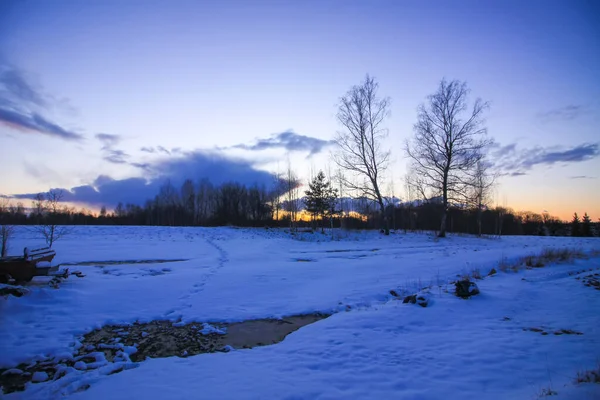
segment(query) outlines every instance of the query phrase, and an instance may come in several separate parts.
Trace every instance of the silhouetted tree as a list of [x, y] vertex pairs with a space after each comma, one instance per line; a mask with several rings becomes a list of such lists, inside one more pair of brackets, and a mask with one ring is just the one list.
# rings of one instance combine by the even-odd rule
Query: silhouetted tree
[[13, 225], [10, 224], [9, 211], [11, 205], [8, 199], [0, 197], [0, 257], [6, 257], [10, 240], [14, 234], [15, 229]]
[[184, 225], [193, 225], [196, 218], [195, 212], [196, 210], [195, 203], [196, 205], [196, 197], [194, 185], [191, 179], [186, 179], [182, 185], [181, 190], [181, 204], [183, 212], [183, 221], [182, 221]]
[[412, 161], [411, 167], [417, 178], [417, 186], [424, 199], [441, 196], [442, 216], [438, 237], [444, 237], [446, 233], [446, 221], [450, 202], [457, 204], [463, 204], [468, 187], [472, 184], [470, 177], [478, 162], [482, 160], [485, 149], [493, 142], [485, 137], [487, 131], [484, 125], [483, 113], [488, 107], [488, 103], [477, 98], [471, 109], [467, 104], [469, 92], [466, 83], [455, 80], [449, 82], [443, 79], [434, 95], [429, 96], [427, 102], [419, 107], [418, 120], [414, 127], [415, 135], [412, 141], [406, 143], [406, 152]]
[[325, 217], [335, 213], [335, 207], [337, 196], [337, 189], [333, 188], [330, 181], [327, 181], [323, 171], [319, 171], [317, 175], [309, 184], [309, 189], [305, 191], [305, 195], [304, 202], [306, 206], [306, 210], [313, 216], [313, 222], [320, 218], [321, 222], [321, 229], [324, 233], [324, 225]]
[[205, 178], [200, 181], [197, 186], [196, 195], [196, 224], [201, 224], [199, 225], [207, 224], [211, 216], [214, 211], [215, 195], [215, 188], [209, 180]]
[[290, 220], [290, 230], [295, 231], [297, 227], [297, 215], [300, 209], [299, 198], [299, 188], [300, 184], [296, 174], [292, 169], [291, 165], [288, 160], [288, 165], [285, 178], [285, 188], [286, 192], [285, 201], [283, 205], [286, 212], [287, 210]]
[[42, 235], [48, 247], [52, 247], [53, 243], [68, 234], [72, 231], [71, 227], [63, 224], [70, 222], [70, 218], [71, 210], [66, 206], [62, 202], [64, 195], [64, 191], [54, 189], [44, 194], [39, 194], [34, 202], [35, 213], [38, 213], [38, 225], [34, 227], [34, 230]]
[[[368, 197], [377, 203], [379, 207], [382, 228], [389, 234], [389, 227], [385, 212], [385, 206], [381, 190], [383, 172], [388, 167], [390, 152], [385, 150], [382, 142], [387, 135], [387, 129], [382, 125], [389, 114], [390, 99], [387, 97], [381, 98], [377, 95], [379, 86], [374, 78], [367, 75], [364, 82], [351, 88], [340, 100], [337, 118], [344, 130], [337, 133], [336, 141], [339, 150], [333, 159], [339, 167], [349, 172], [354, 176], [344, 180], [346, 187], [357, 191], [360, 196]], [[358, 178], [360, 181], [355, 181], [351, 178]]]
[[586, 211], [582, 219], [581, 232], [581, 236], [587, 237], [591, 237], [592, 235], [591, 224], [591, 220], [589, 216]]
[[482, 236], [482, 217], [484, 209], [487, 207], [491, 200], [491, 193], [495, 180], [495, 176], [490, 173], [490, 165], [482, 159], [477, 161], [469, 184], [467, 188], [468, 192], [468, 203], [476, 208], [477, 222], [477, 232], [478, 236]]
[[571, 224], [571, 236], [576, 237], [581, 236], [580, 221], [580, 220], [577, 213], [574, 213], [574, 215]]

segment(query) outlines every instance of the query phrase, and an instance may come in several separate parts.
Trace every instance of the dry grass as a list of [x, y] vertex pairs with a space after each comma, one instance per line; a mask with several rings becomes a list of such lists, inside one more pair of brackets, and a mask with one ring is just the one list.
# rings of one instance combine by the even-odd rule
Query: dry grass
[[551, 388], [542, 388], [538, 396], [539, 397], [544, 397], [549, 396], [558, 395], [558, 392], [557, 392]]
[[479, 280], [483, 279], [483, 276], [480, 269], [478, 268], [474, 268], [469, 272], [463, 273], [460, 277], [461, 280]]
[[575, 379], [575, 383], [579, 384], [584, 383], [593, 383], [600, 384], [600, 363], [597, 368], [594, 370], [589, 370], [581, 372], [578, 372], [576, 377]]
[[539, 268], [545, 267], [546, 265], [555, 263], [568, 262], [578, 259], [584, 259], [589, 256], [581, 249], [569, 248], [558, 249], [550, 248], [546, 248], [536, 255], [532, 255], [521, 258], [515, 262], [511, 262], [506, 258], [504, 257], [499, 261], [497, 269], [503, 272], [517, 272], [524, 269]]

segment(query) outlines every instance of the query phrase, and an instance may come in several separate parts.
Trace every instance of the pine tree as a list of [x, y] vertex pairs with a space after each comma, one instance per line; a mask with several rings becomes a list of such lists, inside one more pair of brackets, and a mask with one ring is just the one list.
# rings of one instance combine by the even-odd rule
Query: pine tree
[[317, 175], [309, 184], [309, 189], [304, 192], [306, 196], [304, 200], [306, 206], [306, 210], [311, 214], [314, 222], [320, 217], [322, 232], [324, 232], [324, 222], [325, 216], [335, 214], [335, 204], [337, 197], [337, 189], [333, 188], [331, 182], [327, 181], [325, 175], [321, 170]]
[[571, 235], [572, 237], [576, 237], [581, 236], [580, 227], [580, 221], [577, 213], [574, 213], [573, 219], [571, 223]]
[[588, 237], [592, 236], [591, 225], [591, 220], [587, 213], [588, 212], [586, 212], [583, 217], [582, 222], [581, 236]]

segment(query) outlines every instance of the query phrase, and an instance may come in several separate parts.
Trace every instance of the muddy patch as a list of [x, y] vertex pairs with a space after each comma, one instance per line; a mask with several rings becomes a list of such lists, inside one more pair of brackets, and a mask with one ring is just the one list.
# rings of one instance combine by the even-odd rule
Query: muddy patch
[[142, 260], [136, 259], [138, 260], [117, 260], [95, 261], [83, 261], [79, 262], [63, 263], [59, 265], [64, 266], [87, 266], [110, 265], [135, 264], [155, 264], [175, 262], [181, 262], [190, 260], [188, 259], [152, 259]]
[[318, 313], [286, 317], [282, 319], [268, 319], [250, 320], [233, 323], [193, 323], [185, 324], [162, 320], [128, 325], [108, 325], [86, 334], [76, 342], [76, 354], [57, 357], [38, 358], [10, 369], [0, 369], [0, 393], [8, 393], [25, 390], [26, 384], [60, 379], [73, 371], [89, 371], [98, 370], [100, 374], [108, 375], [136, 367], [138, 363], [149, 357], [158, 358], [175, 356], [184, 357], [205, 353], [226, 352], [236, 349], [247, 349], [279, 343], [288, 335], [302, 327], [328, 317], [330, 315]]
[[380, 250], [381, 249], [375, 248], [373, 249], [341, 249], [325, 250], [325, 253], [338, 253], [357, 252], [376, 252]]
[[[99, 268], [100, 272], [105, 275], [112, 275], [117, 276], [132, 275], [132, 272], [125, 269], [121, 269], [117, 267], [109, 268], [103, 265], [98, 265], [94, 267]], [[138, 272], [134, 274], [141, 276], [155, 276], [164, 275], [171, 272], [171, 268], [154, 269], [152, 268], [143, 268]]]
[[281, 319], [268, 319], [250, 320], [234, 323], [197, 323], [181, 324], [168, 321], [154, 321], [147, 323], [135, 323], [131, 325], [109, 325], [84, 335], [82, 342], [84, 348], [102, 349], [108, 360], [112, 360], [117, 352], [123, 348], [136, 348], [130, 355], [131, 361], [141, 361], [147, 358], [178, 356], [183, 357], [199, 354], [236, 349], [244, 349], [280, 343], [286, 336], [304, 326], [328, 317], [328, 314], [308, 314], [288, 317]]

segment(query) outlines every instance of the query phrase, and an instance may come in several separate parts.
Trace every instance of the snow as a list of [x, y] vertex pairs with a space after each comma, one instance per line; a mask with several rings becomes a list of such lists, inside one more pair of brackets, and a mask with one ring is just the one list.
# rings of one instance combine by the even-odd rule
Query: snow
[[32, 382], [36, 383], [41, 382], [47, 381], [49, 379], [48, 374], [42, 371], [38, 371], [34, 373], [32, 377]]
[[75, 363], [73, 367], [78, 370], [85, 370], [87, 369], [87, 365], [86, 363], [82, 361], [79, 361]]
[[226, 328], [218, 328], [212, 325], [207, 323], [203, 323], [203, 327], [201, 330], [197, 331], [203, 335], [207, 335], [215, 333], [216, 334], [225, 334], [226, 332]]
[[[53, 245], [57, 253], [53, 265], [90, 262], [86, 265], [63, 265], [86, 274], [85, 278], [70, 277], [57, 290], [47, 286], [47, 278], [34, 278], [27, 296], [0, 298], [0, 367], [7, 369], [41, 356], [71, 357], [81, 335], [104, 325], [169, 319], [175, 323], [204, 322], [201, 332], [219, 330], [209, 323], [280, 317], [314, 312], [333, 313], [330, 317], [299, 329], [277, 345], [181, 358], [172, 357], [132, 363], [128, 357], [137, 349], [122, 346], [116, 363], [97, 358], [94, 371], [81, 360], [58, 381], [29, 384], [25, 392], [8, 394], [5, 398], [53, 398], [65, 395], [87, 399], [157, 398], [184, 399], [201, 392], [204, 398], [375, 398], [394, 397], [427, 399], [448, 398], [534, 398], [549, 387], [562, 396], [600, 395], [599, 385], [572, 385], [577, 371], [596, 368], [600, 359], [600, 292], [584, 285], [572, 275], [584, 269], [600, 270], [599, 258], [512, 273], [501, 273], [477, 282], [481, 294], [465, 301], [443, 291], [449, 281], [478, 268], [483, 276], [502, 259], [513, 261], [546, 248], [577, 248], [587, 251], [600, 249], [599, 239], [534, 237], [477, 238], [454, 235], [439, 241], [429, 234], [396, 234], [386, 237], [374, 232], [336, 233], [337, 241], [326, 235], [303, 233], [294, 239], [282, 230], [219, 228], [121, 227], [79, 227]], [[390, 289], [411, 294], [430, 284], [433, 289], [419, 293], [429, 300], [426, 308], [392, 299]], [[27, 230], [18, 231], [11, 249], [43, 245]], [[584, 335], [553, 335], [559, 329], [571, 329]], [[535, 327], [548, 331], [548, 335], [523, 329]]]

